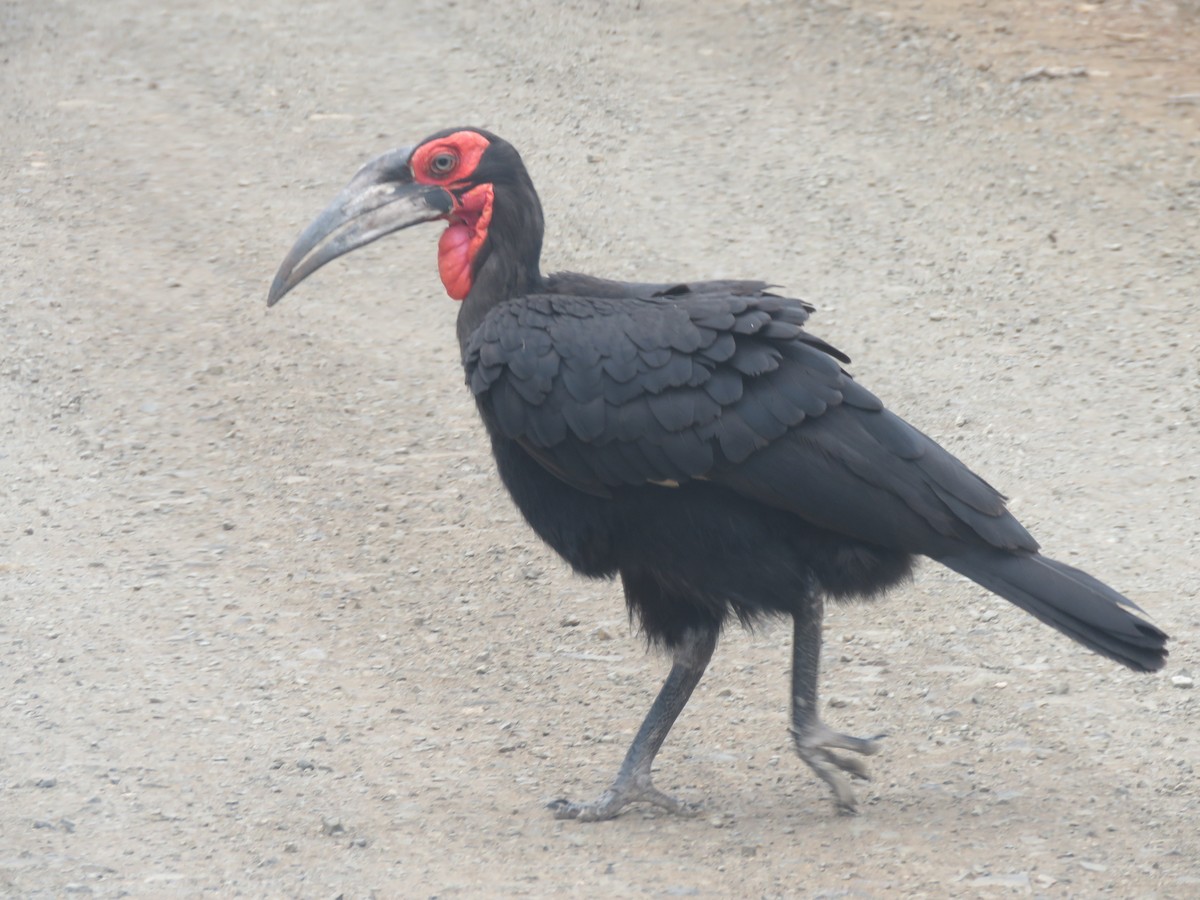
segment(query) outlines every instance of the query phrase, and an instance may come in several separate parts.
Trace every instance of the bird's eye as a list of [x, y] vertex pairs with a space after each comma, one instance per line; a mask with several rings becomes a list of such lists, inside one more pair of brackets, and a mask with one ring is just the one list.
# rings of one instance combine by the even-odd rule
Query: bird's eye
[[445, 175], [451, 172], [458, 163], [458, 159], [456, 155], [450, 152], [442, 152], [435, 155], [430, 161], [429, 166], [431, 173], [438, 175]]

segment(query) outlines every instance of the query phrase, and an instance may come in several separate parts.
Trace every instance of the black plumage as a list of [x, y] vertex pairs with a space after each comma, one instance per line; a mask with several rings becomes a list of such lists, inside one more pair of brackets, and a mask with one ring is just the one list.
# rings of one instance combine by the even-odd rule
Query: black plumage
[[928, 556], [972, 579], [1096, 652], [1141, 672], [1162, 667], [1167, 635], [1137, 615], [1135, 604], [1085, 573], [1040, 555], [1036, 541], [1006, 509], [1003, 496], [932, 440], [893, 414], [843, 369], [848, 357], [804, 329], [812, 307], [772, 293], [762, 281], [631, 284], [566, 273], [544, 276], [539, 271], [543, 212], [517, 151], [491, 133], [455, 128], [370, 163], [293, 248], [272, 285], [272, 303], [326, 261], [391, 231], [437, 217], [449, 221], [439, 260], [448, 291], [464, 298], [457, 326], [467, 382], [489, 433], [500, 477], [533, 530], [579, 572], [592, 577], [621, 577], [627, 603], [649, 638], [673, 654], [673, 667], [610, 789], [594, 803], [557, 803], [560, 817], [608, 818], [638, 799], [681, 813], [689, 808], [653, 788], [649, 771], [655, 754], [703, 672], [721, 629], [732, 616], [748, 623], [765, 614], [794, 619], [792, 731], [798, 753], [830, 785], [840, 809], [851, 810], [855, 801], [843, 773], [866, 777], [861, 762], [834, 752], [874, 753], [878, 743], [831, 732], [816, 715], [816, 692], [823, 600], [874, 597], [909, 577], [915, 556]]

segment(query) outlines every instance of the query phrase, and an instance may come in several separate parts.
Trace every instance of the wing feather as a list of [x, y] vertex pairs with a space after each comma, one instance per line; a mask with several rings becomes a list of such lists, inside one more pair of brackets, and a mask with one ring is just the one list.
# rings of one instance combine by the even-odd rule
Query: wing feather
[[[763, 292], [762, 284], [718, 283], [638, 287], [581, 278], [578, 293], [537, 294], [508, 301], [492, 310], [472, 335], [464, 355], [468, 382], [485, 418], [497, 433], [519, 442], [533, 458], [563, 481], [598, 497], [626, 485], [679, 484], [701, 478], [834, 531], [866, 541], [932, 554], [965, 540], [1001, 548], [1034, 549], [1037, 544], [1006, 510], [1003, 497], [927, 436], [885, 410], [880, 400], [844, 372], [845, 355], [802, 329], [811, 308], [801, 302]], [[571, 287], [570, 276], [554, 276], [551, 285]]]

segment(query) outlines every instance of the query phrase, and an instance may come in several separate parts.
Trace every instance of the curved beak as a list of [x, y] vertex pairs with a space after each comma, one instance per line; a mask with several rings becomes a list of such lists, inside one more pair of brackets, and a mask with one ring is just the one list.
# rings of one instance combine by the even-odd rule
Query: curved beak
[[305, 278], [330, 261], [386, 235], [416, 224], [445, 217], [453, 207], [453, 196], [443, 188], [414, 182], [408, 162], [413, 147], [403, 147], [383, 154], [364, 165], [337, 197], [306, 227], [279, 267], [268, 293], [267, 304], [271, 307]]

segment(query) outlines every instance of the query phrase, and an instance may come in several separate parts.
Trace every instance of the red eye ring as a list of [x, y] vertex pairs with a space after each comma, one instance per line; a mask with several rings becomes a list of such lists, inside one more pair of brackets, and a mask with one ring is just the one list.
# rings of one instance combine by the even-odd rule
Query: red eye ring
[[488, 147], [488, 139], [478, 132], [464, 130], [431, 138], [413, 151], [410, 162], [413, 177], [416, 182], [445, 186], [467, 181], [476, 175], [482, 158]]

